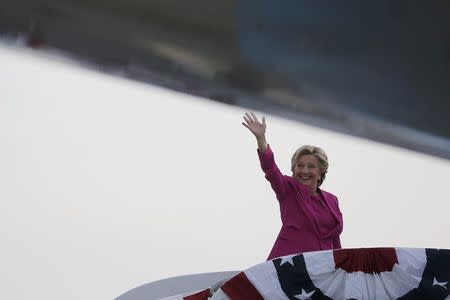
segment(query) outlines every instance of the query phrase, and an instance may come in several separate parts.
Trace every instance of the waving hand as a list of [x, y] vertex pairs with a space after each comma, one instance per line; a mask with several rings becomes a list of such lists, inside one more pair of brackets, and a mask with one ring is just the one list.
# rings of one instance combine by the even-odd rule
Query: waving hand
[[251, 112], [250, 114], [246, 113], [245, 114], [243, 118], [245, 122], [246, 123], [242, 122], [242, 125], [249, 129], [257, 139], [258, 147], [259, 150], [263, 151], [267, 148], [266, 137], [265, 139], [266, 126], [265, 117], [262, 117], [262, 121], [261, 123], [255, 115], [255, 114]]

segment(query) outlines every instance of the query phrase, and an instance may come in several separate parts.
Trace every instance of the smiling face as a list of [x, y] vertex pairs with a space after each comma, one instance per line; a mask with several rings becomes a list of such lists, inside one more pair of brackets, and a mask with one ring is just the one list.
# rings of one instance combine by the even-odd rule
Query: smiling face
[[317, 189], [318, 185], [318, 181], [322, 173], [319, 160], [315, 155], [309, 154], [304, 154], [299, 157], [294, 167], [293, 173], [293, 177], [301, 183], [309, 187], [314, 194]]

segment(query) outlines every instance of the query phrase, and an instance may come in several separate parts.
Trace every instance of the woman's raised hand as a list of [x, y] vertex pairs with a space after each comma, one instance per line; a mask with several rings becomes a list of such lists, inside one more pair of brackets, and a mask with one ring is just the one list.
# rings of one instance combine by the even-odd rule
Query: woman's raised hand
[[250, 114], [246, 113], [245, 114], [243, 118], [245, 122], [246, 123], [242, 122], [242, 126], [243, 125], [251, 131], [257, 138], [260, 137], [265, 137], [266, 125], [265, 119], [266, 118], [262, 117], [262, 124], [255, 115], [255, 114], [251, 112]]
[[266, 141], [265, 133], [266, 129], [266, 124], [265, 119], [266, 118], [262, 117], [262, 124], [253, 113], [247, 114], [249, 113], [245, 113], [244, 119], [245, 123], [243, 121], [242, 124], [246, 127], [253, 133], [256, 138], [258, 146], [258, 150], [263, 152], [267, 149], [268, 145]]

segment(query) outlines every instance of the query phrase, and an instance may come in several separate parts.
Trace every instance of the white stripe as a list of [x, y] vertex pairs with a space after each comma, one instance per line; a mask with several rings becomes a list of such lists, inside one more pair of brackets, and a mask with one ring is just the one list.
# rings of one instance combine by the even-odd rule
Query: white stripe
[[305, 261], [306, 267], [310, 275], [328, 274], [334, 271], [335, 267], [334, 256], [332, 250], [322, 250], [324, 251], [308, 252], [303, 254]]
[[422, 277], [425, 266], [427, 261], [426, 252], [424, 248], [396, 248], [397, 257], [400, 267], [410, 274], [418, 277]]
[[396, 251], [398, 262], [394, 267], [393, 272], [385, 272], [381, 274], [384, 276], [383, 282], [388, 290], [396, 291], [397, 293], [394, 294], [395, 298], [402, 296], [411, 290], [418, 287], [422, 278], [427, 261], [426, 252], [424, 248], [396, 248]]

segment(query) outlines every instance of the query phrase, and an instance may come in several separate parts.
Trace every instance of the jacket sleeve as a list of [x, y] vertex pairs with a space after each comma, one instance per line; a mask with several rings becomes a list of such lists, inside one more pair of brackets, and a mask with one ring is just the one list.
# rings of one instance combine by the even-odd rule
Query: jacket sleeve
[[342, 248], [340, 239], [340, 235], [342, 231], [343, 227], [343, 219], [341, 211], [340, 211], [338, 198], [335, 196], [334, 196], [336, 203], [336, 209], [337, 211], [341, 229], [340, 230], [339, 234], [334, 238], [333, 243], [333, 248], [336, 249], [340, 249]]
[[271, 186], [274, 191], [276, 195], [278, 200], [281, 201], [288, 188], [288, 184], [286, 178], [281, 172], [276, 164], [274, 159], [274, 155], [269, 145], [264, 152], [257, 150], [260, 163], [262, 169], [265, 174], [265, 178], [270, 182]]

